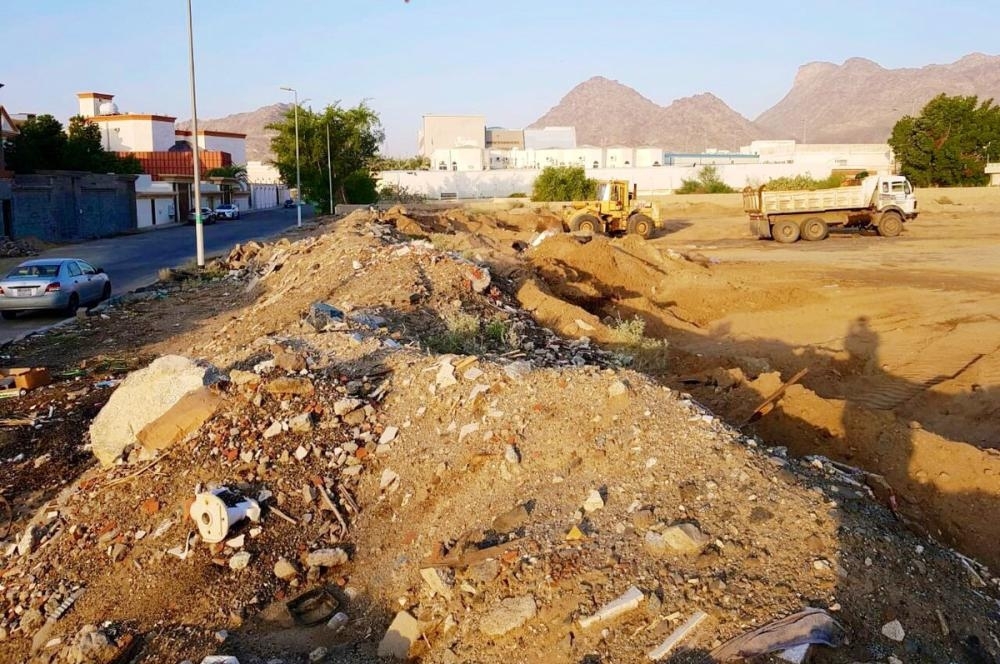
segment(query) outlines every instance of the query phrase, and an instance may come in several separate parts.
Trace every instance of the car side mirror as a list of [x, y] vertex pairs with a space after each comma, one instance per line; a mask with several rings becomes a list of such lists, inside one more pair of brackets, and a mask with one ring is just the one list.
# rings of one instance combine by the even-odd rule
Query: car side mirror
[[101, 267], [96, 267], [95, 269], [97, 274], [104, 274], [105, 272], [103, 268]]

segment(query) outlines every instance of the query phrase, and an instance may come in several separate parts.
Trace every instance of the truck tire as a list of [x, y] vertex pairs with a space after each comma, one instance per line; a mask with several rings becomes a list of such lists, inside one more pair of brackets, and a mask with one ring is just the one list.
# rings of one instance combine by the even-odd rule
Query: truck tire
[[793, 221], [789, 220], [780, 220], [772, 224], [772, 235], [775, 240], [782, 243], [793, 243], [799, 240], [800, 236], [800, 226]]
[[654, 223], [652, 219], [646, 215], [641, 213], [632, 215], [628, 220], [627, 230], [629, 234], [634, 234], [638, 235], [644, 239], [648, 239], [652, 235], [654, 227]]
[[823, 219], [816, 217], [808, 219], [802, 223], [801, 230], [801, 238], [807, 241], [820, 241], [826, 239], [829, 234], [829, 227]]
[[901, 234], [903, 226], [903, 220], [901, 215], [895, 211], [888, 211], [883, 213], [877, 225], [878, 234], [884, 237], [895, 237]]
[[570, 231], [591, 235], [599, 233], [601, 227], [600, 220], [593, 215], [584, 213], [573, 217], [569, 225]]

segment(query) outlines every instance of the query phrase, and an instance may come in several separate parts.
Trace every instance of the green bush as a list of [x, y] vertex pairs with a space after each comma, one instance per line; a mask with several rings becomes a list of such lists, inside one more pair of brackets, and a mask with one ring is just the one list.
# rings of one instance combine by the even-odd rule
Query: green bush
[[513, 192], [508, 195], [508, 198], [527, 198], [527, 194], [523, 192]]
[[546, 167], [535, 181], [532, 193], [532, 200], [541, 202], [564, 201], [575, 201], [592, 200], [595, 194], [596, 186], [596, 181], [587, 178], [583, 167], [559, 166], [561, 167]]
[[824, 179], [814, 179], [808, 174], [793, 176], [786, 176], [777, 178], [773, 178], [768, 181], [766, 188], [773, 191], [801, 191], [806, 190], [810, 191], [814, 190], [838, 188], [844, 183], [845, 176], [841, 174], [832, 174]]
[[360, 169], [345, 177], [343, 183], [344, 194], [348, 203], [353, 204], [371, 204], [378, 201], [378, 196], [375, 179], [371, 176], [370, 172], [364, 169]]
[[679, 194], [704, 194], [731, 193], [735, 191], [734, 189], [723, 182], [719, 176], [716, 167], [708, 165], [702, 168], [698, 175], [697, 179], [683, 179], [681, 187], [675, 191]]

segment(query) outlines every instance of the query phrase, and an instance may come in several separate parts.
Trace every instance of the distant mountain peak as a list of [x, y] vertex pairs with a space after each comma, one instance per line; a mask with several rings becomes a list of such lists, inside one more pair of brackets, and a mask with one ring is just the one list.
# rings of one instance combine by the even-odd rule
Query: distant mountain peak
[[[271, 138], [277, 133], [272, 130], [265, 129], [266, 126], [280, 120], [284, 115], [286, 111], [292, 108], [292, 104], [286, 103], [274, 103], [251, 111], [232, 114], [221, 118], [209, 119], [199, 119], [199, 130], [225, 131], [246, 134], [246, 152], [248, 161], [270, 161], [273, 157], [270, 146]], [[180, 129], [190, 129], [190, 119], [177, 124]]]

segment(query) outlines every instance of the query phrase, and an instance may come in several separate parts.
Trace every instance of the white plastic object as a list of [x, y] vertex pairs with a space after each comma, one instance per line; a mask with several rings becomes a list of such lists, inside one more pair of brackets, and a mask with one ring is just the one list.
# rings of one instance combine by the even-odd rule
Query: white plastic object
[[223, 541], [227, 536], [231, 528], [244, 519], [256, 522], [260, 519], [260, 505], [254, 500], [246, 497], [226, 487], [221, 487], [208, 492], [203, 492], [196, 495], [195, 500], [190, 509], [190, 515], [196, 524], [203, 541], [210, 544]]

